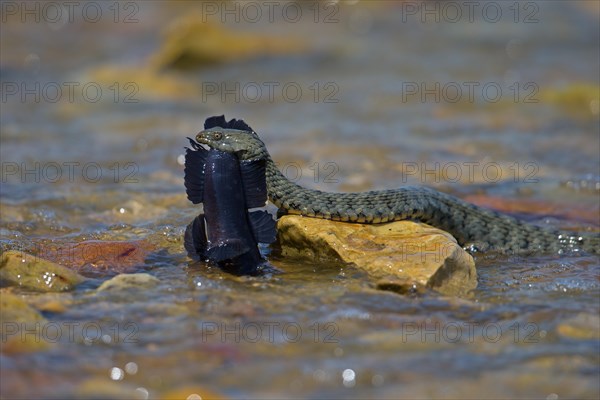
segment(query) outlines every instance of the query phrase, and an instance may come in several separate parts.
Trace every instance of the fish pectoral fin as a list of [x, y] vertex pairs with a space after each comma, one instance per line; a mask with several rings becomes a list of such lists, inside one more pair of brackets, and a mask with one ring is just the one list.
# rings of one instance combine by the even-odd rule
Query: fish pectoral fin
[[204, 259], [206, 250], [207, 238], [205, 228], [205, 223], [204, 214], [199, 214], [187, 227], [184, 236], [184, 246], [190, 258], [196, 261]]
[[186, 193], [189, 200], [196, 204], [203, 202], [204, 186], [204, 178], [205, 162], [208, 151], [203, 148], [191, 139], [188, 138], [194, 149], [186, 148], [185, 163], [184, 174], [185, 172], [184, 182], [186, 189]]
[[275, 241], [277, 232], [276, 227], [276, 221], [272, 217], [267, 211], [256, 211], [249, 213], [250, 224], [256, 241], [262, 243], [271, 243]]
[[240, 163], [240, 167], [247, 206], [249, 208], [263, 207], [266, 203], [267, 199], [266, 168], [266, 160], [242, 160]]
[[250, 247], [246, 243], [239, 239], [229, 239], [224, 242], [208, 249], [206, 253], [207, 258], [214, 262], [218, 262], [234, 258], [239, 256], [249, 251]]

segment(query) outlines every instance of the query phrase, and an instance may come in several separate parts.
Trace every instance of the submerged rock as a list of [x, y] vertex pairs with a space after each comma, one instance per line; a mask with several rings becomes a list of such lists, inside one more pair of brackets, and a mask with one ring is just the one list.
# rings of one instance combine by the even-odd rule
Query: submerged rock
[[556, 329], [559, 335], [568, 339], [583, 340], [600, 340], [600, 318], [598, 315], [587, 313], [581, 313], [568, 318], [558, 325]]
[[141, 99], [157, 99], [164, 100], [187, 99], [196, 97], [201, 94], [200, 85], [195, 85], [186, 81], [181, 77], [167, 71], [163, 71], [143, 65], [137, 66], [124, 66], [108, 64], [91, 69], [88, 73], [88, 79], [108, 88], [117, 83], [119, 88], [123, 88], [123, 101], [127, 102], [136, 103]]
[[0, 316], [2, 351], [8, 353], [15, 353], [45, 350], [50, 347], [50, 343], [41, 339], [43, 328], [43, 324], [47, 321], [39, 312], [25, 302], [21, 297], [3, 290], [0, 294]]
[[[575, 221], [579, 221], [591, 224], [598, 224], [598, 213], [597, 198], [591, 198], [587, 202], [582, 198], [578, 204], [570, 204], [565, 201], [555, 200], [549, 200], [550, 196], [558, 197], [566, 194], [556, 190], [555, 193], [547, 193], [543, 194], [549, 199], [537, 199], [521, 198], [509, 199], [505, 197], [479, 194], [473, 194], [464, 197], [464, 200], [483, 207], [489, 208], [506, 213], [523, 214], [545, 216], [550, 216]], [[569, 197], [574, 196], [570, 193]]]
[[386, 288], [390, 285], [395, 286], [400, 281], [403, 286], [426, 287], [445, 294], [462, 295], [477, 287], [477, 276], [473, 258], [459, 246], [454, 238], [448, 233], [425, 224], [409, 221], [400, 221], [374, 225], [346, 223], [289, 215], [281, 218], [278, 222], [278, 239], [283, 255], [316, 261], [328, 260], [353, 265], [366, 271], [377, 283], [378, 287]]
[[224, 28], [222, 24], [207, 21], [203, 15], [197, 14], [191, 14], [176, 21], [166, 29], [164, 43], [159, 52], [151, 59], [151, 65], [157, 68], [170, 68], [180, 70], [191, 69], [213, 64], [261, 57], [267, 55], [294, 54], [305, 50], [305, 43], [297, 39], [268, 36], [250, 32], [238, 32]]
[[148, 242], [142, 240], [138, 241], [103, 241], [91, 240], [78, 243], [69, 243], [61, 245], [57, 247], [43, 247], [42, 249], [46, 257], [51, 260], [79, 271], [86, 270], [101, 270], [107, 272], [125, 272], [139, 266], [144, 264], [146, 258], [150, 252], [154, 250], [154, 246]]
[[6, 292], [4, 288], [0, 293], [0, 322], [4, 328], [6, 323], [21, 323], [30, 324], [38, 322], [46, 322], [42, 315], [19, 296], [12, 293]]
[[107, 281], [103, 282], [97, 290], [99, 292], [110, 290], [119, 290], [134, 289], [136, 288], [141, 289], [156, 286], [160, 281], [152, 275], [145, 273], [137, 273], [133, 274], [121, 274], [114, 277]]
[[10, 285], [35, 290], [47, 292], [57, 292], [70, 290], [86, 279], [77, 273], [63, 266], [47, 260], [25, 253], [17, 251], [6, 251], [1, 255], [0, 262], [0, 281]]
[[192, 399], [207, 399], [218, 400], [227, 399], [224, 396], [201, 386], [195, 385], [197, 386], [189, 386], [179, 387], [162, 394], [162, 398], [169, 399], [179, 400]]
[[[76, 397], [86, 399], [143, 399], [148, 399], [148, 390], [142, 387], [136, 388], [134, 384], [120, 381], [123, 379], [124, 373], [120, 368], [115, 367], [110, 371], [117, 379], [110, 377], [92, 377], [83, 381], [75, 389]], [[118, 372], [112, 372], [113, 370]]]

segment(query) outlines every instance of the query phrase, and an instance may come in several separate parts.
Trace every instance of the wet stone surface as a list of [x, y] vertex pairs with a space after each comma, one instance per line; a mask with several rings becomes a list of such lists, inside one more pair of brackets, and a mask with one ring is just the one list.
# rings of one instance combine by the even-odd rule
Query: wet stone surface
[[390, 288], [386, 283], [397, 285], [399, 281], [410, 285], [428, 287], [445, 294], [465, 295], [477, 286], [477, 275], [474, 262], [471, 256], [458, 245], [452, 236], [442, 231], [424, 224], [406, 221], [371, 225], [342, 223], [298, 216], [284, 216], [278, 222], [278, 239], [284, 256], [316, 262], [323, 261], [337, 262], [342, 265], [349, 264], [366, 271], [371, 279], [377, 281], [377, 285]]

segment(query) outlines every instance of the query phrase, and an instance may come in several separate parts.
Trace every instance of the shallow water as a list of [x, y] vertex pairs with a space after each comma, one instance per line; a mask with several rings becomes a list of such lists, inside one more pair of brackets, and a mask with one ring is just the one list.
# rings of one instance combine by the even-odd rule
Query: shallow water
[[[376, 290], [363, 271], [339, 265], [297, 263], [262, 248], [272, 264], [284, 272], [260, 277], [236, 277], [188, 261], [181, 242], [185, 227], [199, 211], [185, 197], [181, 159], [187, 136], [193, 136], [211, 114], [245, 119], [260, 135], [288, 177], [304, 185], [325, 190], [370, 190], [410, 184], [430, 185], [465, 198], [491, 199], [496, 207], [545, 226], [598, 231], [600, 147], [598, 116], [598, 12], [585, 3], [539, 2], [514, 17], [508, 3], [497, 3], [505, 16], [495, 24], [483, 18], [424, 23], [396, 2], [341, 2], [332, 9], [318, 4], [320, 22], [315, 24], [310, 6], [303, 8], [306, 17], [294, 24], [278, 16], [274, 23], [226, 20], [224, 29], [305, 41], [307, 48], [295, 54], [272, 54], [184, 71], [165, 70], [150, 80], [141, 77], [162, 42], [160, 30], [190, 12], [192, 3], [121, 2], [118, 24], [105, 3], [103, 17], [95, 24], [75, 13], [74, 20], [56, 24], [13, 15], [1, 28], [3, 97], [0, 123], [2, 170], [0, 245], [3, 250], [17, 249], [44, 256], [47, 246], [94, 240], [143, 241], [153, 247], [144, 261], [125, 272], [146, 272], [161, 280], [157, 286], [117, 292], [96, 292], [97, 286], [120, 271], [108, 268], [86, 265], [80, 272], [93, 279], [69, 293], [50, 296], [13, 288], [35, 305], [54, 299], [65, 307], [42, 314], [62, 334], [47, 351], [2, 353], [2, 397], [45, 397], [174, 398], [207, 391], [228, 397], [385, 398], [599, 397], [600, 261], [594, 256], [513, 258], [476, 256], [480, 285], [469, 297], [460, 299], [429, 292], [407, 296]], [[52, 83], [98, 84], [104, 89], [98, 102], [76, 91], [75, 102], [65, 93], [53, 102]], [[495, 102], [476, 89], [473, 102], [464, 94], [454, 103], [451, 90], [467, 82], [502, 88], [502, 96]], [[298, 102], [276, 89], [272, 102], [264, 91], [256, 102], [256, 84], [264, 90], [270, 82], [302, 88]], [[138, 70], [140, 75], [97, 78], [93, 71], [108, 66]], [[207, 82], [242, 87], [237, 95], [207, 94]], [[40, 83], [39, 95], [8, 94], [12, 84], [34, 86]], [[448, 88], [434, 95], [406, 94], [423, 84]], [[192, 96], [171, 88], [162, 79], [177, 79], [193, 91]], [[123, 24], [124, 13], [134, 10], [137, 23]], [[323, 23], [324, 13], [334, 11], [339, 22]], [[525, 16], [534, 11], [534, 23], [524, 23]]]

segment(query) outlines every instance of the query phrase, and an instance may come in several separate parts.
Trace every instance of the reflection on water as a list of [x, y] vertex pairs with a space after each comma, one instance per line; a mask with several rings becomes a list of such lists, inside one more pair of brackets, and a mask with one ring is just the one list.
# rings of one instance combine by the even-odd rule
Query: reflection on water
[[[339, 2], [327, 3], [277, 3], [271, 22], [264, 4], [260, 19], [250, 7], [231, 2], [232, 14], [220, 15], [225, 3], [151, 2], [97, 3], [102, 15], [94, 22], [76, 6], [71, 16], [56, 18], [49, 6], [31, 5], [34, 14], [23, 14], [21, 3], [3, 3], [1, 139], [2, 177], [0, 243], [2, 250], [21, 250], [44, 257], [55, 247], [91, 241], [131, 241], [141, 260], [125, 271], [111, 270], [113, 246], [62, 261], [91, 279], [69, 294], [44, 294], [3, 287], [2, 295], [19, 294], [42, 315], [51, 327], [31, 334], [51, 344], [35, 351], [3, 339], [2, 396], [145, 398], [202, 396], [253, 397], [444, 397], [448, 398], [519, 397], [598, 397], [599, 280], [600, 264], [597, 257], [540, 257], [523, 259], [478, 256], [479, 287], [468, 299], [448, 298], [430, 292], [404, 296], [375, 289], [362, 271], [338, 265], [297, 264], [271, 253], [271, 263], [285, 273], [255, 277], [235, 277], [188, 261], [181, 242], [184, 228], [199, 210], [184, 198], [182, 157], [185, 137], [195, 135], [206, 117], [217, 114], [244, 119], [259, 133], [287, 176], [306, 186], [335, 191], [391, 188], [408, 184], [426, 184], [545, 225], [569, 229], [598, 230], [599, 113], [598, 12], [590, 3], [544, 2], [476, 4], [472, 21], [463, 5], [457, 22], [452, 7], [436, 2]], [[160, 281], [126, 289], [98, 291], [98, 285], [120, 272], [148, 273]], [[421, 6], [437, 10], [440, 22], [422, 13]], [[4, 335], [15, 327], [3, 319]], [[302, 17], [293, 23], [293, 10], [302, 10]], [[491, 12], [502, 11], [497, 22]]]

